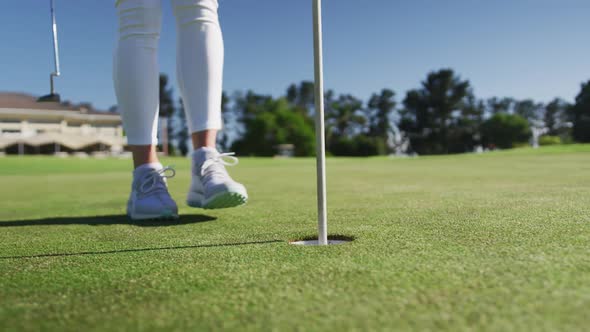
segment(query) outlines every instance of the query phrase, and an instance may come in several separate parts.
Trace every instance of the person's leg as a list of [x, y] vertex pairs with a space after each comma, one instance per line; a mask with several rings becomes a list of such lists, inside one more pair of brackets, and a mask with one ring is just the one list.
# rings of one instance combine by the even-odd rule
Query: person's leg
[[178, 82], [187, 115], [188, 124], [195, 150], [204, 146], [215, 147], [216, 133], [222, 127], [221, 112], [222, 80], [224, 56], [224, 48], [222, 35], [217, 12], [218, 4], [217, 0], [173, 0], [173, 9], [177, 24], [177, 74]]
[[206, 129], [206, 130], [195, 132], [193, 132], [191, 136], [194, 149], [196, 150], [203, 147], [216, 148], [216, 139], [218, 131], [217, 129]]
[[134, 168], [136, 169], [141, 166], [146, 164], [159, 163], [155, 145], [130, 145], [129, 148], [132, 153], [133, 159]]
[[157, 126], [159, 102], [158, 79], [159, 75], [158, 64], [158, 45], [161, 26], [161, 9], [160, 0], [119, 0], [116, 4], [118, 14], [119, 26], [118, 40], [114, 56], [114, 83], [118, 104], [130, 149], [133, 154], [135, 168], [150, 162], [158, 162], [154, 147], [157, 143]]
[[218, 5], [217, 0], [172, 0], [177, 26], [177, 76], [195, 151], [193, 153], [193, 179], [187, 200], [188, 204], [193, 207], [216, 208], [230, 207], [244, 204], [248, 198], [244, 186], [232, 180], [227, 173], [222, 160], [224, 156], [215, 149], [217, 132], [222, 126], [221, 108], [224, 49], [222, 34], [217, 13]]
[[127, 213], [133, 219], [147, 219], [177, 216], [177, 206], [168, 194], [165, 178], [166, 169], [159, 163], [156, 153], [159, 98], [159, 72], [157, 62], [158, 45], [161, 23], [161, 9], [160, 0], [118, 0], [116, 4], [119, 23], [119, 32], [116, 49], [114, 53], [113, 73], [114, 87], [129, 146], [133, 156], [134, 167], [132, 188], [127, 207]]

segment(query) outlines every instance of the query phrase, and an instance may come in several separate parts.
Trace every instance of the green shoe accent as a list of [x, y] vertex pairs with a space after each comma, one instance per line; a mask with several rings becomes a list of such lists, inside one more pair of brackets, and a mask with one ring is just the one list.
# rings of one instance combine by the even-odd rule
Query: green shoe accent
[[243, 205], [247, 202], [247, 197], [239, 193], [231, 192], [226, 192], [218, 195], [214, 197], [202, 207], [205, 209], [218, 209], [234, 207], [238, 206]]

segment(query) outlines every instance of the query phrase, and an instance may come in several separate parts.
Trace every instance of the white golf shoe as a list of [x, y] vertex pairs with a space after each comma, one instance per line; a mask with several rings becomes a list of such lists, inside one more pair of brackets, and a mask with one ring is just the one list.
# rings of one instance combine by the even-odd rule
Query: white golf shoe
[[240, 183], [234, 181], [227, 172], [224, 166], [233, 166], [238, 164], [238, 159], [233, 157], [234, 153], [219, 153], [215, 148], [201, 148], [193, 152], [192, 159], [193, 157], [192, 182], [187, 197], [187, 204], [192, 207], [208, 209], [216, 209], [233, 207], [242, 205], [246, 203], [248, 198], [246, 188]]
[[144, 165], [137, 168], [133, 173], [133, 180], [131, 193], [127, 205], [127, 213], [130, 218], [134, 220], [159, 219], [174, 219], [178, 218], [178, 209], [176, 204], [169, 194], [166, 182], [167, 178], [174, 177], [175, 173], [174, 169], [170, 167], [164, 167], [160, 164]]

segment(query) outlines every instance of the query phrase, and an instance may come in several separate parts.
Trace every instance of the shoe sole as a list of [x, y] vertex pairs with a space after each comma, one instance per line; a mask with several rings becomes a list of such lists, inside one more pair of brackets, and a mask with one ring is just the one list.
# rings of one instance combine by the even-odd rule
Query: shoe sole
[[212, 209], [219, 209], [235, 207], [243, 205], [247, 203], [247, 197], [242, 194], [234, 192], [224, 192], [226, 193], [221, 193], [213, 197], [207, 202], [204, 204], [200, 204], [200, 202], [188, 201], [187, 202], [188, 205], [195, 208]]
[[243, 205], [247, 202], [247, 197], [239, 193], [231, 192], [226, 192], [228, 193], [223, 193], [213, 197], [213, 198], [202, 207], [205, 209], [218, 209], [235, 207]]

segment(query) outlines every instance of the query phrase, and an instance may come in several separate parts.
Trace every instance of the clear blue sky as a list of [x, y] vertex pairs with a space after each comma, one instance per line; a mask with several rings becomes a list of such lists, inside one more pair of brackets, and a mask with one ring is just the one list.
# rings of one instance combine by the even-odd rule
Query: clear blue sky
[[[408, 89], [418, 87], [428, 71], [445, 67], [453, 67], [462, 77], [470, 80], [478, 97], [507, 96], [547, 101], [557, 96], [572, 102], [581, 82], [590, 79], [590, 0], [579, 0], [324, 0], [325, 86], [339, 93], [351, 93], [363, 99], [385, 87], [394, 89], [400, 101]], [[226, 47], [225, 90], [229, 92], [247, 89], [280, 96], [290, 83], [312, 79], [311, 0], [220, 0], [220, 14]], [[115, 41], [116, 20], [113, 0], [56, 0], [63, 76], [56, 81], [58, 91], [64, 98], [77, 102], [88, 101], [104, 109], [116, 103], [111, 80], [112, 49]], [[51, 44], [48, 0], [3, 1], [0, 13], [0, 38], [3, 44], [0, 54], [0, 91], [23, 91], [39, 95], [48, 93], [48, 74], [52, 69]], [[164, 26], [161, 38], [160, 69], [171, 76], [175, 86], [175, 35], [173, 18], [169, 1], [163, 0]]]

